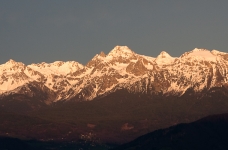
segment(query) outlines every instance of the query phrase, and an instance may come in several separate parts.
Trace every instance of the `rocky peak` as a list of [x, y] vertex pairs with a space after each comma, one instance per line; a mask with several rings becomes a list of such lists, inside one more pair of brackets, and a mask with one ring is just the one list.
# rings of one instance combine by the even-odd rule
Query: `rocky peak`
[[105, 53], [102, 51], [101, 51], [99, 55], [100, 56], [102, 57], [106, 57]]
[[112, 50], [111, 50], [109, 54], [108, 55], [108, 56], [117, 57], [121, 56], [122, 57], [128, 57], [134, 55], [134, 52], [126, 46], [117, 46]]
[[97, 54], [85, 65], [90, 68], [92, 67], [96, 67], [101, 61], [101, 58], [104, 58], [98, 54]]

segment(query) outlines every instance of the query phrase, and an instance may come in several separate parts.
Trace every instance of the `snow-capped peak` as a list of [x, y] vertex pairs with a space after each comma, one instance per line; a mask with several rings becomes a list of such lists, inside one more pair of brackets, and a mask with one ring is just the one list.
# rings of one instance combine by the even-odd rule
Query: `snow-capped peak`
[[170, 58], [171, 57], [167, 52], [163, 51], [158, 55], [157, 59], [158, 58]]
[[192, 50], [192, 51], [184, 53], [181, 57], [182, 58], [188, 58], [188, 59], [190, 58], [198, 60], [203, 60], [216, 62], [216, 55], [215, 55], [208, 50], [206, 49], [202, 49], [196, 48]]
[[107, 55], [109, 56], [116, 57], [123, 56], [121, 57], [126, 57], [130, 56], [134, 54], [134, 52], [126, 46], [117, 46], [112, 50], [111, 50], [109, 54]]
[[4, 64], [0, 65], [0, 71], [3, 72], [11, 72], [11, 73], [16, 71], [25, 69], [25, 64], [24, 64], [21, 62], [17, 62], [11, 59]]
[[157, 57], [155, 60], [155, 62], [159, 65], [167, 65], [173, 63], [173, 61], [176, 59], [172, 57], [167, 53], [168, 52], [162, 51]]
[[10, 59], [4, 64], [7, 65], [11, 65], [9, 66], [16, 65], [21, 65], [19, 66], [23, 65], [23, 66], [25, 65], [21, 62], [17, 62], [12, 59]]

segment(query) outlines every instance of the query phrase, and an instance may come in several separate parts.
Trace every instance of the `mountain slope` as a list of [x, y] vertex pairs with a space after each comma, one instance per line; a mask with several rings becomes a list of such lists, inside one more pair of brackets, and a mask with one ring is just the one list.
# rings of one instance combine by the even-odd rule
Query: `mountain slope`
[[182, 149], [190, 150], [194, 149], [195, 150], [200, 150], [204, 149], [211, 150], [224, 150], [228, 148], [228, 131], [227, 127], [228, 123], [228, 114], [217, 115], [211, 116], [204, 118], [192, 123], [186, 124], [181, 124], [164, 129], [162, 129], [149, 133], [138, 138], [133, 141], [123, 145], [115, 149], [122, 150], [132, 150], [141, 149], [148, 150], [146, 149], [160, 150], [164, 149], [175, 150], [184, 150]]

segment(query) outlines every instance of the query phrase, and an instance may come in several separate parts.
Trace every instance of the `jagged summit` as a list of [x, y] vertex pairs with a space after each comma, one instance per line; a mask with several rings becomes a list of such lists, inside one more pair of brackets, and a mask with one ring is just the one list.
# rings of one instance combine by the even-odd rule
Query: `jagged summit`
[[136, 55], [133, 51], [126, 46], [117, 46], [109, 52], [106, 56], [104, 52], [99, 53], [101, 54], [97, 54], [85, 65], [90, 68], [92, 67], [96, 67], [98, 64], [103, 63], [112, 63], [110, 64], [120, 63], [129, 62], [131, 59], [135, 59], [135, 55]]
[[109, 52], [108, 56], [116, 57], [120, 56], [125, 57], [135, 54], [134, 53], [131, 49], [126, 46], [116, 46], [114, 49]]
[[102, 60], [104, 60], [105, 57], [103, 57], [104, 55], [102, 53], [102, 52], [99, 54], [97, 54], [85, 65], [90, 68], [93, 67], [97, 66]]

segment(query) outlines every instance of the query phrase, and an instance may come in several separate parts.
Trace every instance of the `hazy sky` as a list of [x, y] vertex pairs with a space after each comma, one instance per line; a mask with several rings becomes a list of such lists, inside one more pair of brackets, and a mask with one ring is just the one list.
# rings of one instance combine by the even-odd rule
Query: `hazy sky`
[[103, 51], [107, 54], [111, 50], [117, 45], [126, 45], [137, 53], [150, 56], [155, 57], [162, 51], [166, 51], [172, 56], [179, 56], [183, 53], [191, 50], [196, 47], [201, 48], [205, 48], [210, 50], [215, 49], [226, 52], [228, 51], [228, 0], [222, 0], [135, 0], [47, 0], [0, 0], [0, 64], [4, 63], [10, 59], [10, 58], [27, 64], [45, 62], [50, 63], [59, 60], [64, 61], [73, 60], [85, 65], [94, 55]]

